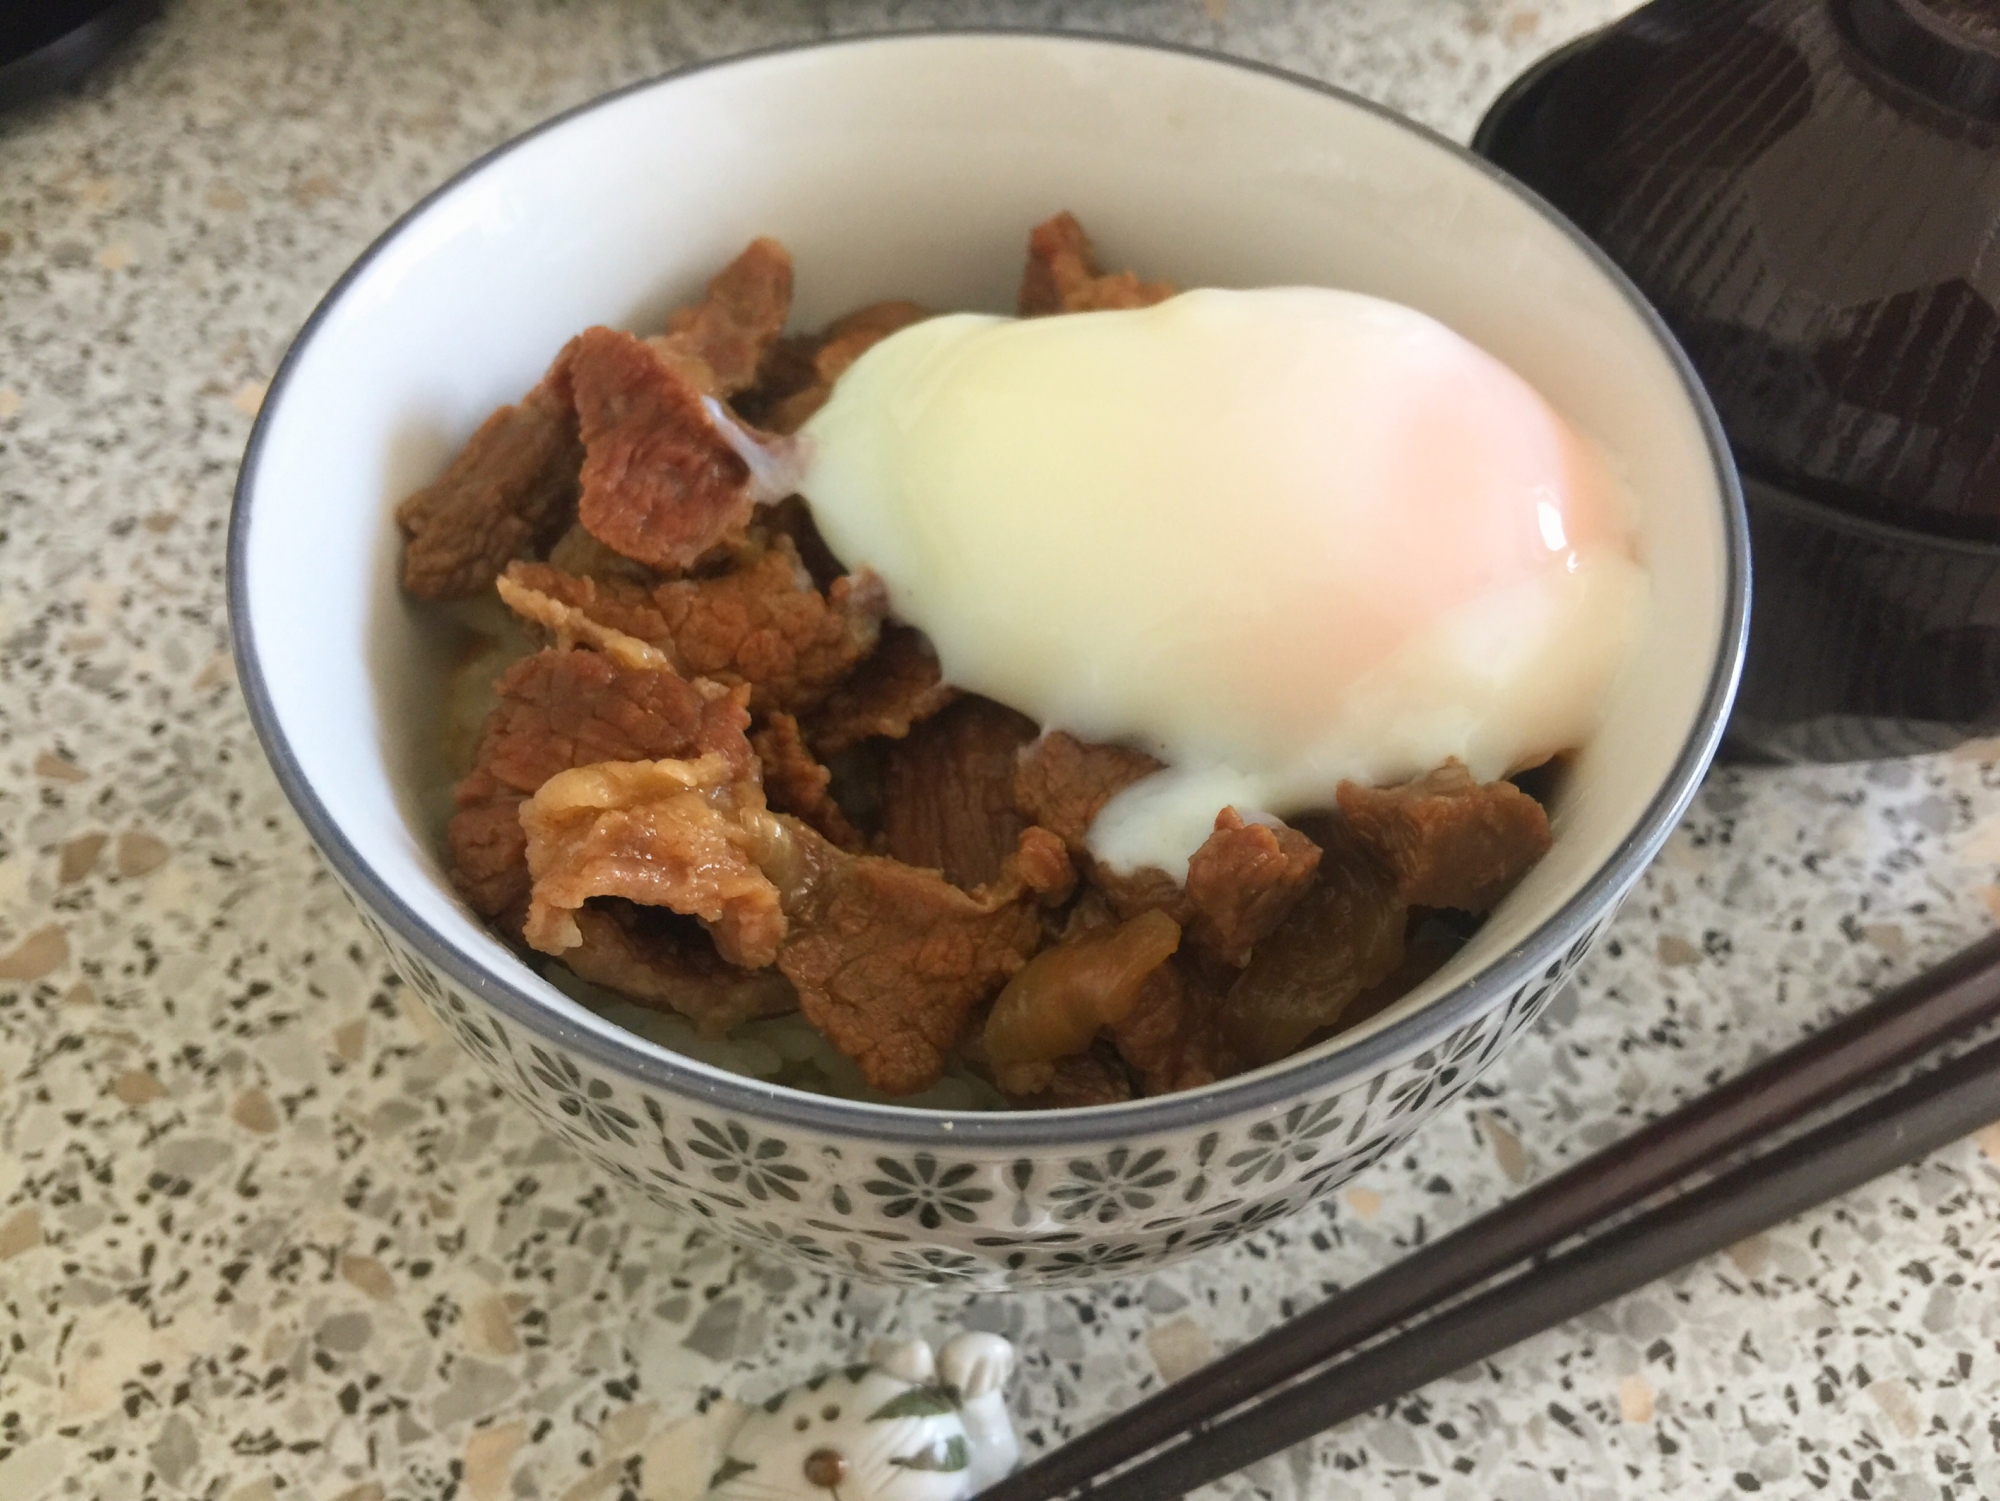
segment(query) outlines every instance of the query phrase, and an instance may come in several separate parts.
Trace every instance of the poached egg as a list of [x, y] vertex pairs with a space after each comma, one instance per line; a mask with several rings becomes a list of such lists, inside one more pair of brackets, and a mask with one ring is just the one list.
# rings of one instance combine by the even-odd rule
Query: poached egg
[[1150, 308], [1023, 320], [968, 314], [937, 317], [897, 332], [860, 357], [805, 429], [802, 491], [827, 542], [850, 568], [871, 567], [886, 584], [892, 611], [931, 638], [947, 681], [1085, 739], [1140, 746], [1167, 765], [1106, 805], [1088, 835], [1093, 855], [1120, 871], [1156, 866], [1179, 879], [1225, 805], [1254, 820], [1330, 806], [1340, 780], [1385, 784], [1419, 776], [1455, 756], [1484, 781], [1536, 763], [1586, 740], [1644, 606], [1646, 578], [1633, 554], [1631, 502], [1596, 451], [1518, 374], [1435, 319], [1406, 306], [1351, 291], [1286, 288], [1189, 291]]

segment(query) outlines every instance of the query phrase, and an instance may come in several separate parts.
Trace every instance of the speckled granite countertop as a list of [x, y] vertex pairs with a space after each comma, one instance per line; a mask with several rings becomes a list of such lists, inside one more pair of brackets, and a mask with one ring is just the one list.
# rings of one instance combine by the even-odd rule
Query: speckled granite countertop
[[[315, 857], [254, 747], [227, 662], [220, 558], [229, 485], [265, 380], [322, 289], [395, 213], [481, 150], [571, 102], [691, 59], [828, 31], [989, 19], [1126, 31], [1222, 47], [1346, 84], [1463, 137], [1499, 86], [1543, 51], [1619, 10], [1610, 0], [958, 0], [544, 0], [183, 0], [81, 96], [0, 121], [0, 1496], [334, 1501], [671, 1499], [687, 1495], [686, 1418], [705, 1391], [769, 1391], [884, 1334], [993, 1328], [1022, 1341], [1029, 1370], [1015, 1403], [1031, 1445], [1049, 1444], [1434, 1232], [1981, 932], [2000, 903], [2000, 749], [1870, 768], [1720, 772], [1571, 994], [1458, 1105], [1337, 1199], [1238, 1248], [1101, 1291], [1013, 1297], [894, 1293], [767, 1265], [639, 1203], [536, 1130], [402, 994]], [[1258, 1469], [1223, 1489], [1241, 1496], [1503, 1498], [1663, 1495], [2000, 1496], [2000, 1134], [1935, 1159]]]

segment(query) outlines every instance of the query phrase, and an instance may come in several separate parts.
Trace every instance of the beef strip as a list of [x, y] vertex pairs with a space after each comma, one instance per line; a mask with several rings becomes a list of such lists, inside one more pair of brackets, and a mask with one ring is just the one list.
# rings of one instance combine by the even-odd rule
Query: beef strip
[[740, 567], [715, 577], [677, 580], [651, 588], [625, 580], [577, 578], [544, 564], [515, 563], [500, 582], [501, 597], [518, 613], [554, 631], [559, 640], [580, 640], [640, 665], [671, 665], [687, 676], [750, 686], [753, 713], [798, 712], [816, 706], [875, 648], [886, 602], [880, 583], [870, 572], [838, 578], [823, 595], [813, 584], [790, 538], [781, 534], [749, 552]]
[[1057, 731], [1043, 738], [1021, 756], [1014, 783], [1016, 803], [1027, 817], [1060, 835], [1084, 865], [1088, 881], [1123, 919], [1151, 910], [1162, 911], [1186, 927], [1189, 944], [1237, 966], [1247, 962], [1254, 944], [1275, 929], [1305, 889], [1320, 858], [1313, 841], [1292, 828], [1247, 823], [1231, 808], [1219, 812], [1213, 832], [1191, 859], [1185, 885], [1157, 868], [1118, 873], [1089, 858], [1084, 842], [1091, 823], [1113, 797], [1161, 767], [1158, 761], [1141, 751], [1086, 742]]
[[1308, 887], [1321, 859], [1321, 850], [1305, 835], [1289, 827], [1245, 822], [1232, 807], [1218, 813], [1213, 832], [1190, 859], [1185, 888], [1187, 903], [1193, 912], [1190, 940], [1229, 964], [1240, 966], [1248, 962], [1254, 945], [1274, 931]]
[[759, 366], [755, 383], [728, 398], [732, 411], [745, 422], [768, 431], [774, 431], [773, 414], [784, 401], [813, 385], [816, 380], [813, 357], [818, 345], [817, 336], [782, 336], [771, 344]]
[[684, 669], [722, 681], [750, 683], [753, 711], [800, 713], [815, 708], [878, 646], [887, 597], [878, 578], [866, 571], [836, 579], [824, 595], [815, 587], [790, 537], [780, 534], [740, 568], [713, 579], [676, 581], [657, 588], [653, 598]]
[[879, 813], [883, 852], [908, 864], [939, 869], [950, 882], [968, 890], [996, 879], [1027, 824], [1016, 809], [1012, 784], [1019, 751], [1037, 737], [1037, 726], [1025, 717], [983, 696], [965, 696], [894, 743], [887, 754]]
[[595, 538], [579, 523], [572, 523], [549, 549], [544, 560], [551, 567], [566, 574], [609, 582], [622, 581], [637, 583], [650, 587], [659, 580], [659, 575], [653, 570], [616, 552]]
[[1342, 819], [1313, 821], [1310, 829], [1323, 853], [1315, 881], [1276, 930], [1256, 947], [1248, 965], [1230, 988], [1222, 1012], [1224, 1040], [1250, 1064], [1270, 1063], [1295, 1051], [1316, 1032], [1336, 1024], [1357, 997], [1392, 974], [1402, 959], [1408, 910], [1391, 872]]
[[980, 890], [1016, 882], [1045, 908], [1057, 908], [1068, 902], [1077, 890], [1077, 873], [1062, 841], [1046, 829], [1031, 827], [1023, 831], [1012, 856], [1005, 864], [998, 880]]
[[1421, 779], [1399, 786], [1377, 789], [1344, 782], [1337, 791], [1338, 804], [1360, 840], [1378, 855], [1394, 875], [1398, 892], [1407, 905], [1484, 912], [1548, 851], [1551, 838], [1545, 811], [1536, 801], [1506, 781], [1478, 785], [1463, 765], [1453, 759]]
[[1115, 1049], [1100, 1041], [1088, 1051], [1048, 1064], [1038, 1089], [1026, 1094], [1009, 1094], [1010, 1102], [1020, 1109], [1073, 1109], [1125, 1102], [1133, 1097], [1132, 1082]]
[[760, 864], [775, 831], [754, 773], [713, 752], [692, 760], [662, 759], [585, 765], [553, 776], [520, 809], [533, 888], [523, 935], [530, 945], [557, 956], [583, 942], [575, 914], [591, 898], [612, 896], [701, 918], [722, 957], [750, 969], [773, 963], [787, 928], [779, 892]]
[[752, 967], [772, 962], [795, 987], [806, 1018], [857, 1063], [870, 1085], [896, 1095], [917, 1092], [935, 1082], [973, 1015], [1032, 954], [1041, 941], [1040, 906], [1066, 899], [1075, 879], [1062, 843], [1044, 830], [1028, 829], [997, 882], [969, 893], [936, 874], [885, 857], [846, 854], [798, 819], [768, 812], [757, 784], [719, 754], [692, 760], [593, 765], [552, 777], [521, 811], [535, 881], [527, 935], [535, 945], [559, 954], [584, 936], [576, 916], [590, 898], [607, 895], [660, 905], [704, 920], [724, 957]]
[[1022, 758], [1015, 780], [1016, 803], [1037, 822], [1063, 836], [1083, 866], [1089, 883], [1122, 919], [1161, 910], [1186, 928], [1189, 944], [1236, 967], [1247, 962], [1255, 944], [1275, 929], [1306, 888], [1321, 855], [1312, 841], [1294, 828], [1245, 822], [1231, 807], [1219, 811], [1213, 832], [1191, 858], [1185, 884], [1155, 867], [1120, 873], [1089, 857], [1084, 841], [1091, 822], [1111, 798], [1159, 766], [1142, 752], [1089, 744], [1060, 733], [1047, 736]]
[[1205, 967], [1176, 957], [1149, 973], [1136, 1001], [1125, 1017], [1108, 1030], [1122, 1058], [1137, 1074], [1147, 1096], [1200, 1087], [1239, 1071], [1242, 1064], [1224, 1034], [1223, 1006], [1226, 990]]
[[496, 582], [499, 597], [517, 616], [546, 630], [560, 650], [581, 644], [596, 649], [627, 668], [674, 671], [676, 661], [657, 642], [666, 636], [646, 585], [615, 577], [600, 579], [566, 573], [549, 564], [516, 561]]
[[1019, 312], [1023, 316], [1139, 308], [1152, 305], [1173, 296], [1176, 288], [1166, 282], [1142, 282], [1130, 271], [1102, 274], [1087, 235], [1073, 215], [1063, 211], [1031, 230], [1028, 258], [1019, 293]]
[[689, 682], [672, 672], [625, 667], [598, 652], [551, 650], [515, 662], [496, 685], [498, 702], [483, 729], [473, 769], [455, 790], [456, 811], [446, 830], [454, 881], [481, 914], [516, 925], [530, 893], [525, 840], [518, 818], [519, 803], [557, 773], [597, 762], [718, 753], [747, 774], [755, 765], [745, 733], [749, 720], [743, 692]]
[[829, 792], [872, 849], [879, 831], [882, 773], [885, 749], [891, 742], [877, 740], [864, 742], [824, 756], [812, 743], [810, 725], [802, 721], [801, 728], [814, 755], [830, 773]]
[[766, 423], [770, 430], [782, 434], [793, 433], [825, 403], [839, 377], [864, 353], [887, 336], [929, 316], [927, 309], [908, 301], [885, 301], [861, 307], [830, 324], [817, 342], [811, 354], [812, 381], [773, 404]]
[[721, 960], [710, 940], [697, 927], [691, 936], [673, 933], [661, 914], [620, 900], [609, 899], [580, 908], [574, 915], [581, 941], [562, 954], [562, 963], [583, 980], [616, 992], [639, 1005], [676, 1012], [690, 1019], [704, 1036], [721, 1037], [745, 1021], [795, 1012], [798, 996], [788, 981], [774, 969], [747, 970]]
[[1066, 893], [1067, 859], [1059, 842], [1042, 830], [1029, 829], [999, 882], [968, 894], [931, 872], [878, 856], [841, 856], [828, 845], [816, 879], [806, 882], [789, 905], [792, 929], [779, 955], [779, 967], [798, 989], [802, 1014], [859, 1065], [870, 1085], [891, 1094], [909, 1094], [931, 1086], [976, 1012], [1026, 962], [1042, 939], [1038, 900]]
[[765, 532], [765, 540], [780, 534], [789, 538], [816, 585], [824, 590], [847, 571], [827, 545], [805, 501], [794, 494], [764, 509], [758, 519]]
[[490, 586], [509, 560], [542, 549], [557, 537], [575, 510], [584, 455], [569, 391], [566, 350], [548, 375], [517, 405], [499, 408], [481, 426], [436, 482], [410, 495], [397, 509], [396, 518], [404, 537], [403, 587], [417, 598], [437, 600], [468, 598]]
[[893, 623], [883, 626], [877, 648], [846, 681], [835, 686], [807, 723], [808, 738], [820, 755], [828, 758], [874, 737], [900, 738], [910, 733], [912, 726], [941, 711], [955, 696], [955, 691], [943, 683], [937, 658], [920, 631]]
[[[648, 342], [596, 328], [564, 348], [540, 383], [520, 403], [494, 411], [436, 482], [410, 495], [396, 511], [405, 539], [403, 587], [423, 599], [467, 599], [490, 585], [509, 560], [542, 552], [559, 538], [585, 498], [602, 540], [640, 561], [677, 568], [748, 518], [748, 502], [734, 495], [731, 473], [713, 451], [717, 444], [689, 395], [728, 393], [748, 384], [786, 319], [791, 291], [790, 257], [776, 241], [757, 240], [712, 282], [703, 301], [673, 313], [666, 336]], [[585, 452], [594, 432], [600, 451], [591, 465]], [[581, 414], [577, 381], [579, 356], [584, 360]], [[678, 496], [669, 505], [658, 491]], [[659, 476], [645, 473], [657, 461]]]
[[1082, 854], [1088, 828], [1104, 805], [1131, 784], [1161, 769], [1161, 763], [1146, 753], [1117, 746], [1093, 744], [1057, 730], [1046, 735], [1022, 752], [1013, 781], [1016, 805], [1030, 821], [1056, 833], [1074, 854]]
[[853, 853], [863, 852], [867, 843], [830, 792], [831, 772], [815, 758], [792, 714], [772, 713], [750, 739], [761, 766], [766, 797], [772, 809], [797, 816], [838, 848]]
[[670, 314], [665, 334], [646, 341], [656, 353], [701, 392], [724, 398], [751, 386], [764, 359], [776, 343], [790, 310], [794, 271], [789, 253], [775, 239], [757, 238], [709, 283], [703, 298]]
[[702, 391], [652, 346], [630, 334], [597, 326], [576, 337], [568, 352], [570, 382], [584, 449], [577, 517], [590, 534], [618, 553], [657, 569], [676, 571], [690, 567], [719, 545], [741, 535], [752, 516], [754, 501], [749, 468], [714, 425], [702, 402]]
[[1161, 911], [1189, 931], [1190, 940], [1198, 916], [1184, 886], [1163, 870], [1147, 866], [1130, 872], [1118, 872], [1088, 855], [1078, 857], [1089, 886], [1101, 895], [1119, 919], [1128, 920], [1146, 911]]
[[447, 847], [451, 860], [450, 878], [474, 909], [506, 931], [517, 936], [525, 913], [531, 882], [526, 866], [525, 839], [519, 824], [518, 809], [524, 794], [511, 793], [459, 807], [447, 824]]

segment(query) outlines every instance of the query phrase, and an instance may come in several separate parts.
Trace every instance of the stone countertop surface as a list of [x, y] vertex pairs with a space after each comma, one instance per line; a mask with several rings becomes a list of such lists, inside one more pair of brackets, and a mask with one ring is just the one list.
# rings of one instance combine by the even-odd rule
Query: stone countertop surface
[[[1124, 1284], [1036, 1296], [889, 1291], [765, 1263], [637, 1201], [541, 1132], [406, 998], [293, 819], [251, 737], [227, 657], [221, 558], [230, 483], [265, 381], [323, 289], [394, 215], [481, 151], [575, 101], [698, 58], [837, 31], [995, 21], [1127, 32], [1220, 48], [1352, 87], [1463, 139], [1499, 88], [1540, 54], [1619, 10], [1607, 0], [937, 0], [181, 0], [78, 95], [0, 118], [0, 1499], [198, 1497], [221, 1501], [665, 1501], [688, 1496], [696, 1407], [719, 1391], [760, 1397], [887, 1334], [1003, 1331], [1026, 1353], [1014, 1407], [1031, 1449], [1056, 1442], [1340, 1284], [1351, 1281], [1984, 931], [2000, 902], [2000, 749], [1840, 769], [1722, 770], [1553, 1014], [1408, 1147], [1328, 1202], [1239, 1246]], [[2000, 1495], [2000, 1142], [1991, 1132], [1225, 1483], [1226, 1496], [1494, 1498], [1775, 1494], [1909, 1500]]]

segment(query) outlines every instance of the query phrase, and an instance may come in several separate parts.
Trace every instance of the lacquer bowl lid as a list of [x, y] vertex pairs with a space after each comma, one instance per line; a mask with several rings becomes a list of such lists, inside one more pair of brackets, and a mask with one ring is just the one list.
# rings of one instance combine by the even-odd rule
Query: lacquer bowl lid
[[2000, 111], [2000, 6], [1989, 0], [1660, 0], [1550, 60], [1517, 84], [1488, 114], [1474, 146], [1545, 195], [1611, 254], [1663, 313], [1708, 385], [1745, 475], [1850, 514], [1943, 536], [2000, 541]]

